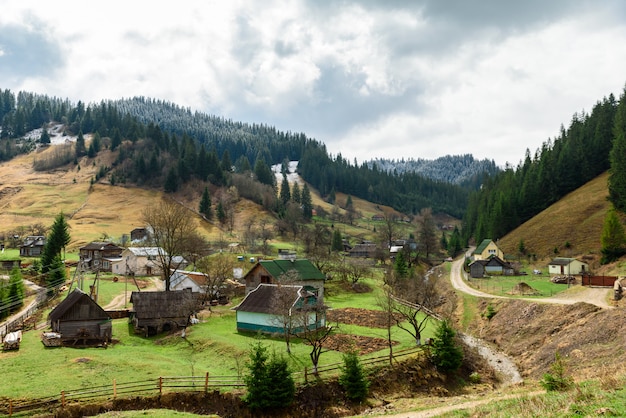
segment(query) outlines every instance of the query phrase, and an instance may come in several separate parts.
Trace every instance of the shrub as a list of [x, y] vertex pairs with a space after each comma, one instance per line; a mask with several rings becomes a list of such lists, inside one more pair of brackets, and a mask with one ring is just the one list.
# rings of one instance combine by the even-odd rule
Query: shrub
[[259, 342], [251, 347], [249, 358], [250, 361], [247, 367], [250, 373], [243, 378], [248, 392], [244, 399], [251, 409], [259, 409], [278, 408], [287, 406], [293, 401], [295, 394], [295, 383], [289, 371], [287, 361], [283, 358], [274, 354], [270, 357], [267, 353], [267, 349]]
[[362, 401], [367, 397], [369, 384], [359, 360], [357, 353], [355, 351], [351, 351], [343, 356], [344, 365], [339, 380], [339, 384], [342, 386], [346, 393], [347, 398], [353, 401]]
[[548, 391], [564, 391], [570, 388], [573, 384], [573, 380], [569, 377], [565, 375], [565, 365], [563, 360], [557, 350], [555, 353], [555, 360], [550, 367], [552, 373], [545, 373], [539, 383]]
[[431, 360], [438, 370], [446, 373], [455, 371], [461, 366], [463, 355], [461, 350], [457, 345], [455, 341], [455, 333], [447, 320], [440, 322], [440, 323], [435, 336], [433, 339], [431, 353]]

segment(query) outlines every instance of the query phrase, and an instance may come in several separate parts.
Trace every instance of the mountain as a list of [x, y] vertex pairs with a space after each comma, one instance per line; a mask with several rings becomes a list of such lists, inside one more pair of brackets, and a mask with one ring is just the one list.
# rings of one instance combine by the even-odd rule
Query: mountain
[[388, 172], [401, 174], [406, 173], [416, 173], [430, 179], [473, 188], [478, 188], [485, 176], [492, 176], [501, 171], [496, 165], [494, 160], [490, 160], [486, 159], [480, 160], [475, 159], [470, 153], [465, 155], [453, 156], [448, 155], [432, 160], [418, 158], [418, 159], [399, 160], [391, 159], [375, 159], [365, 162], [371, 168], [375, 165], [381, 170]]

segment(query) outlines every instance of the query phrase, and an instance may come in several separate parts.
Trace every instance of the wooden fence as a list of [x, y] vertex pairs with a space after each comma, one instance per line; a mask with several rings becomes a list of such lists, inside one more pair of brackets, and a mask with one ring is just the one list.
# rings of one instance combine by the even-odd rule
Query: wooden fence
[[613, 287], [615, 281], [619, 278], [616, 276], [595, 276], [584, 274], [586, 275], [582, 275], [582, 285], [585, 286], [610, 287]]
[[[160, 395], [167, 393], [188, 392], [202, 392], [206, 393], [210, 390], [227, 388], [246, 387], [242, 376], [212, 376], [207, 371], [204, 375], [196, 376], [160, 377], [154, 379], [130, 382], [120, 383], [113, 380], [112, 384], [71, 390], [63, 390], [54, 395], [35, 399], [23, 400], [3, 399], [0, 403], [0, 414], [11, 416], [19, 413], [57, 407], [65, 407], [70, 404], [80, 402], [91, 402], [101, 400], [112, 400], [121, 398]], [[316, 375], [306, 368], [303, 372], [292, 373], [295, 383], [307, 383], [312, 375], [319, 379], [323, 375], [328, 377], [339, 375], [344, 362], [319, 366]], [[372, 367], [385, 362], [396, 361], [400, 358], [410, 356], [422, 351], [422, 346], [395, 351], [390, 361], [389, 354], [360, 360], [363, 367]]]

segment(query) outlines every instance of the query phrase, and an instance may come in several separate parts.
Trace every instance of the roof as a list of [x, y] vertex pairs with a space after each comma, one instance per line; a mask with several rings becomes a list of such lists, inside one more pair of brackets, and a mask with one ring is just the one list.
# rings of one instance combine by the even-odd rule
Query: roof
[[127, 250], [128, 250], [134, 255], [138, 257], [157, 256], [160, 254], [165, 254], [165, 252], [162, 248], [158, 247], [128, 247]]
[[44, 246], [45, 244], [45, 237], [43, 236], [27, 236], [22, 245], [22, 247], [33, 246]]
[[200, 287], [207, 285], [207, 275], [203, 273], [199, 272], [187, 271], [179, 270], [175, 270], [170, 277], [170, 286], [175, 287], [179, 283], [185, 280], [185, 279], [189, 279], [193, 282]]
[[195, 298], [190, 289], [175, 291], [133, 291], [130, 300], [137, 317], [144, 318], [172, 318], [188, 316], [192, 312], [195, 305]]
[[473, 253], [474, 254], [481, 254], [485, 249], [492, 241], [491, 239], [484, 239], [478, 247], [477, 245], [477, 247]]
[[123, 248], [116, 245], [110, 242], [92, 242], [78, 249], [83, 250], [104, 250], [106, 247], [116, 249], [123, 250]]
[[48, 319], [53, 322], [59, 319], [73, 306], [81, 300], [86, 300], [96, 311], [89, 310], [98, 314], [91, 317], [96, 319], [100, 318], [105, 319], [111, 317], [103, 309], [84, 292], [80, 288], [76, 288], [67, 295], [65, 299], [56, 306], [48, 315]]
[[325, 280], [326, 278], [324, 274], [312, 263], [306, 259], [285, 260], [278, 259], [276, 260], [267, 260], [259, 261], [258, 264], [265, 268], [274, 278], [278, 279], [283, 274], [287, 273], [289, 271], [294, 270], [298, 273], [300, 280]]
[[564, 266], [568, 265], [574, 261], [578, 261], [577, 259], [573, 258], [558, 257], [556, 258], [555, 258], [548, 264], [553, 265], [559, 265]]
[[313, 295], [303, 290], [303, 286], [291, 285], [259, 284], [259, 286], [247, 294], [240, 304], [232, 309], [238, 311], [260, 313], [270, 314], [274, 313], [273, 305], [276, 300], [281, 297], [281, 292], [287, 292], [288, 301], [292, 301], [290, 308], [296, 304], [300, 298], [303, 292], [310, 296]]

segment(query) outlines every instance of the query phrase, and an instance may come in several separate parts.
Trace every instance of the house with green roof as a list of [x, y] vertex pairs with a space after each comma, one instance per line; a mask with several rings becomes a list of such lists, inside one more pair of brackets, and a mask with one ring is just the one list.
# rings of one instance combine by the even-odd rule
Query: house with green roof
[[323, 301], [324, 287], [326, 276], [312, 263], [306, 259], [294, 259], [288, 260], [279, 259], [275, 260], [263, 260], [256, 263], [244, 277], [246, 288], [246, 295], [256, 288], [261, 284], [285, 284], [303, 286], [304, 290], [312, 293], [321, 301]]
[[484, 239], [477, 247], [472, 254], [474, 261], [483, 260], [487, 260], [492, 257], [496, 256], [503, 260], [505, 259], [503, 252], [493, 240], [489, 239]]

